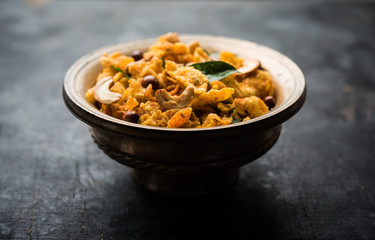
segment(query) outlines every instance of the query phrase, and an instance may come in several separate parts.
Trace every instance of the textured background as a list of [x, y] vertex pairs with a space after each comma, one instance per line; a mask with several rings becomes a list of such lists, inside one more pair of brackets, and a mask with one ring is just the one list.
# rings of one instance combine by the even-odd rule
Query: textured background
[[[375, 239], [375, 86], [375, 4], [363, 1], [358, 3], [290, 2], [165, 2], [149, 1], [134, 2], [108, 1], [21, 1], [1, 0], [0, 5], [0, 239], [270, 239]], [[106, 45], [145, 38], [156, 37], [169, 31], [223, 35], [257, 42], [275, 49], [292, 58], [305, 73], [308, 95], [304, 108], [285, 124], [279, 141], [267, 154], [255, 162], [243, 167], [238, 182], [229, 189], [209, 196], [194, 198], [173, 198], [153, 194], [141, 188], [130, 179], [129, 169], [106, 157], [92, 141], [87, 126], [72, 116], [64, 106], [61, 95], [64, 74], [71, 64], [81, 56], [95, 49]]]

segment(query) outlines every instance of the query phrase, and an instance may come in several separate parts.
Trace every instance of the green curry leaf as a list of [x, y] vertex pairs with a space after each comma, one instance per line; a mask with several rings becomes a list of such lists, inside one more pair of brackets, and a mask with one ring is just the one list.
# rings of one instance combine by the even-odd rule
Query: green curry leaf
[[206, 54], [208, 57], [210, 54], [206, 49], [202, 49]]
[[126, 73], [121, 69], [117, 67], [111, 66], [113, 70], [114, 69], [116, 72], [120, 72], [124, 74]]
[[128, 74], [120, 68], [113, 66], [111, 66], [113, 70], [114, 69], [116, 72], [120, 72], [123, 73], [125, 77], [130, 78]]
[[209, 62], [197, 63], [190, 65], [191, 66], [199, 70], [208, 77], [210, 83], [211, 82], [216, 80], [220, 80], [234, 73], [238, 72], [235, 67], [225, 62], [221, 61], [207, 61]]
[[166, 59], [162, 58], [162, 66], [164, 70], [165, 68], [165, 63], [166, 65], [165, 61], [165, 60]]

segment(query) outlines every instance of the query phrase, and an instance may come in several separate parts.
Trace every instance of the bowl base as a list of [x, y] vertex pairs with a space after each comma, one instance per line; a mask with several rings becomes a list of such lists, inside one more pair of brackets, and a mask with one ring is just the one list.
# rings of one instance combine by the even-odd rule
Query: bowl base
[[133, 180], [150, 191], [168, 195], [179, 196], [187, 196], [202, 195], [217, 191], [233, 183], [238, 178], [239, 168], [210, 175], [194, 176], [161, 175], [148, 172], [132, 168], [131, 169], [131, 175]]

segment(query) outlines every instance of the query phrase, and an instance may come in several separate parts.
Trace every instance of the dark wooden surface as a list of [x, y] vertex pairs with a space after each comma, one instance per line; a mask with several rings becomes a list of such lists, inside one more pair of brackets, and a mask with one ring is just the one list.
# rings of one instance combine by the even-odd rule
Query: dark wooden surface
[[[217, 2], [192, 3], [186, 2], [55, 1], [49, 2], [40, 1], [2, 0], [0, 6], [0, 239], [375, 239], [375, 13], [375, 4], [368, 2], [351, 3], [295, 2], [239, 2], [235, 3]], [[194, 198], [173, 198], [153, 194], [141, 188], [130, 179], [129, 169], [106, 157], [92, 141], [87, 126], [72, 116], [64, 106], [61, 95], [64, 73], [74, 61], [91, 50], [110, 44], [158, 36], [169, 31], [223, 35], [258, 42], [282, 52], [299, 64], [306, 76], [308, 95], [304, 109], [285, 124], [279, 142], [267, 154], [255, 162], [243, 167], [238, 182], [230, 188], [209, 196]]]

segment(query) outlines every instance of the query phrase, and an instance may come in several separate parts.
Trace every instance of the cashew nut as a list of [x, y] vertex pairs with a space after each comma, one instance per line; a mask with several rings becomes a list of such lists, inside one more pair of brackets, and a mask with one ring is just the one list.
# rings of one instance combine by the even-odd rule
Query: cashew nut
[[104, 77], [97, 82], [94, 89], [94, 97], [96, 100], [97, 101], [104, 104], [110, 104], [119, 100], [122, 98], [122, 94], [115, 92], [113, 92], [109, 90], [110, 86], [113, 81], [112, 77]]
[[237, 71], [238, 71], [243, 74], [247, 74], [252, 72], [260, 67], [260, 62], [257, 60], [250, 60], [245, 62], [243, 67], [237, 69]]
[[192, 52], [192, 55], [195, 51], [197, 47], [198, 48], [200, 46], [199, 42], [195, 41], [195, 42], [190, 43], [188, 47], [190, 51], [191, 54]]
[[170, 33], [165, 34], [164, 37], [165, 35], [165, 40], [171, 43], [175, 43], [180, 41], [178, 34], [176, 33], [168, 32]]
[[186, 107], [190, 103], [193, 98], [194, 94], [194, 89], [192, 86], [188, 86], [179, 96], [171, 96], [165, 89], [161, 89], [157, 91], [156, 92], [156, 98], [158, 102], [163, 108], [168, 109], [180, 109]]

